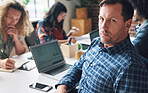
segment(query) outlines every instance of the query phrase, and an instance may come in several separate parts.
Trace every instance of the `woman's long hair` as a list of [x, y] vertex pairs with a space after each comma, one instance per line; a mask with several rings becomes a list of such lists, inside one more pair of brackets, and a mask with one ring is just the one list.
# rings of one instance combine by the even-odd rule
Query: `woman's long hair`
[[6, 25], [5, 24], [5, 20], [4, 19], [7, 14], [9, 9], [11, 8], [21, 11], [22, 14], [19, 21], [16, 25], [17, 31], [18, 29], [18, 33], [20, 36], [24, 36], [29, 34], [29, 23], [28, 25], [29, 21], [29, 18], [27, 12], [25, 8], [25, 6], [24, 6], [20, 3], [14, 0], [11, 1], [3, 2], [2, 2], [0, 6], [0, 29], [1, 33], [3, 33], [3, 29], [4, 29]]
[[59, 24], [57, 18], [61, 12], [63, 12], [67, 13], [67, 9], [66, 8], [62, 3], [58, 2], [56, 3], [55, 3], [45, 15], [45, 20], [47, 21], [43, 21], [43, 25], [46, 25], [48, 27], [54, 27], [59, 28], [59, 26], [62, 30], [63, 28], [63, 21], [65, 20], [62, 20]]

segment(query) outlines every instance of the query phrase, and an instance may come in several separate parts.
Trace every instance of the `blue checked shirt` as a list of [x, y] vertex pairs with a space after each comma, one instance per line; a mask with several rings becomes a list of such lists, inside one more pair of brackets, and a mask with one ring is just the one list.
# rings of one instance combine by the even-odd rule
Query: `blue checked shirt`
[[92, 43], [88, 49], [81, 57], [68, 72], [59, 82], [56, 86], [56, 87], [61, 84], [67, 85], [68, 89], [73, 88], [74, 88], [77, 83], [79, 83], [79, 86], [78, 93], [127, 93], [147, 93], [148, 91], [148, 72], [141, 58], [131, 43], [129, 38], [128, 36], [125, 40], [118, 44], [113, 47], [111, 47], [105, 48], [103, 44], [100, 42], [99, 38], [96, 38]]

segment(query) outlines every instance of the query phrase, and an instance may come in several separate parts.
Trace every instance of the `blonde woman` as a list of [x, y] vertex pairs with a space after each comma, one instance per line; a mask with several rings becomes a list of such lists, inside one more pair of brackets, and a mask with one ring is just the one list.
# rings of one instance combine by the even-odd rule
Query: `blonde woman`
[[21, 37], [24, 36], [29, 33], [28, 30], [29, 30], [28, 21], [29, 23], [27, 11], [26, 12], [25, 7], [18, 2], [14, 0], [15, 1], [3, 2], [0, 6], [0, 68], [6, 69], [10, 69], [14, 68], [15, 61], [14, 61], [11, 59], [9, 59], [10, 52], [11, 52], [13, 47], [15, 47], [15, 51], [17, 55], [21, 55], [21, 54], [25, 53], [26, 50], [22, 41]]

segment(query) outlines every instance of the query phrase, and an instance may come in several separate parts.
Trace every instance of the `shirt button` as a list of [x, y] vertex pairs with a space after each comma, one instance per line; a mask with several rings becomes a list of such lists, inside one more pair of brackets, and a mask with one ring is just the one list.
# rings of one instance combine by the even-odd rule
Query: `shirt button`
[[83, 89], [83, 87], [80, 88]]
[[93, 64], [90, 64], [90, 66], [93, 66]]
[[86, 79], [88, 78], [86, 77], [85, 77]]

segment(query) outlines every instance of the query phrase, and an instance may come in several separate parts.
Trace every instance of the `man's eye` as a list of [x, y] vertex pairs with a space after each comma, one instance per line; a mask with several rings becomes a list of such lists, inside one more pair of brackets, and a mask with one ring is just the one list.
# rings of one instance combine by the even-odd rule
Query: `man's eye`
[[111, 19], [111, 22], [117, 22], [113, 19]]
[[103, 18], [99, 18], [99, 20], [105, 20]]

